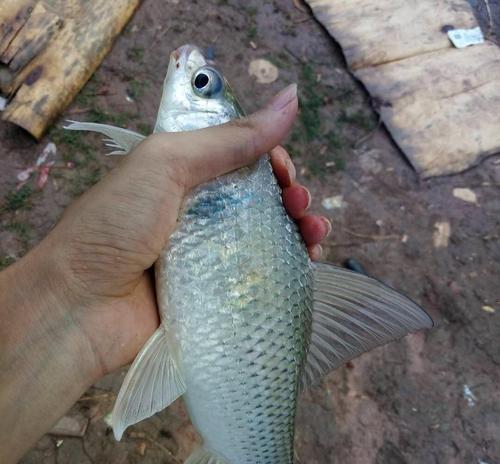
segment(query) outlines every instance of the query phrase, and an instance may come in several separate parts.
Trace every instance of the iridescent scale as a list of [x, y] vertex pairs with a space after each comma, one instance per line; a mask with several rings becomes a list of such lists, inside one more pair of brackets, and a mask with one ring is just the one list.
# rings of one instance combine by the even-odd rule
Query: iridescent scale
[[174, 333], [180, 348], [181, 368], [187, 387], [185, 398], [193, 423], [203, 437], [205, 446], [232, 464], [289, 464], [293, 462], [293, 432], [299, 381], [310, 339], [312, 300], [312, 269], [307, 253], [295, 224], [287, 215], [282, 205], [280, 192], [268, 161], [263, 158], [255, 167], [243, 169], [202, 186], [187, 199], [177, 230], [171, 237], [169, 246], [157, 264], [157, 289], [163, 320], [170, 333]]

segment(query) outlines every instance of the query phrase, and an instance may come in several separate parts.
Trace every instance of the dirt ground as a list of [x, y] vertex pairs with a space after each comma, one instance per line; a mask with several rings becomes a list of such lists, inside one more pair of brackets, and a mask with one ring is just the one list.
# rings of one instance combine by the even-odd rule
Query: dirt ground
[[[268, 2], [219, 0], [213, 1], [146, 0], [89, 84], [39, 145], [15, 127], [0, 124], [0, 261], [2, 268], [21, 256], [46, 235], [70, 201], [94, 183], [118, 162], [101, 156], [104, 151], [99, 137], [61, 131], [63, 119], [105, 121], [147, 133], [152, 129], [170, 51], [187, 41], [198, 44], [213, 54], [249, 112], [257, 108], [288, 82], [300, 83], [301, 116], [287, 144], [298, 167], [300, 179], [311, 189], [314, 197], [312, 209], [331, 218], [335, 230], [325, 247], [327, 261], [337, 263], [354, 256], [369, 273], [402, 290], [427, 309], [436, 321], [435, 329], [408, 337], [364, 355], [328, 376], [320, 386], [303, 394], [297, 416], [296, 447], [298, 462], [310, 464], [331, 463], [423, 464], [438, 463], [500, 464], [500, 194], [500, 156], [493, 156], [461, 175], [420, 181], [378, 122], [366, 93], [348, 73], [338, 47], [308, 13], [289, 0]], [[180, 463], [188, 456], [198, 438], [180, 401], [150, 420], [130, 428], [120, 443], [115, 442], [103, 418], [110, 411], [125, 372], [119, 372], [101, 380], [82, 397], [69, 414], [90, 421], [84, 438], [45, 435], [21, 462], [26, 463]], [[49, 141], [58, 145], [57, 163], [43, 191], [32, 182], [16, 192], [16, 174], [34, 162]], [[259, 84], [247, 73], [250, 60], [265, 57], [279, 67], [280, 78], [272, 84]], [[472, 188], [478, 203], [469, 203], [453, 196], [453, 188]], [[500, 38], [500, 2], [490, 0], [494, 30]], [[484, 29], [489, 28], [485, 2], [473, 2]], [[436, 248], [437, 230], [446, 230], [448, 223], [451, 235]], [[324, 199], [333, 197], [334, 209], [326, 209]]]

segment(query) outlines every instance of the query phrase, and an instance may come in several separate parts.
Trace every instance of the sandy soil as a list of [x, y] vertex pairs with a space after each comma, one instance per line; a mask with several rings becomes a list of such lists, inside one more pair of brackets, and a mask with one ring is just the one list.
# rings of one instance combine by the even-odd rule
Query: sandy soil
[[[0, 124], [0, 263], [3, 267], [18, 258], [46, 235], [69, 202], [114, 167], [116, 160], [103, 157], [99, 137], [64, 133], [60, 128], [64, 119], [106, 121], [147, 133], [153, 125], [170, 50], [189, 41], [208, 48], [238, 92], [245, 109], [254, 110], [288, 82], [299, 82], [302, 109], [300, 119], [288, 143], [302, 179], [314, 193], [313, 209], [330, 217], [335, 229], [326, 247], [328, 261], [339, 263], [350, 256], [359, 260], [369, 273], [402, 290], [424, 306], [436, 320], [436, 327], [366, 354], [328, 376], [320, 386], [302, 395], [297, 419], [296, 450], [300, 463], [366, 463], [389, 464], [416, 463], [500, 463], [500, 293], [498, 282], [500, 275], [500, 157], [494, 156], [464, 174], [421, 182], [382, 128], [378, 126], [367, 95], [347, 71], [339, 49], [306, 10], [302, 11], [290, 0], [278, 0], [266, 3], [224, 0], [201, 2], [146, 0], [88, 86], [39, 145], [16, 128]], [[84, 438], [45, 435], [21, 462], [26, 463], [179, 463], [190, 453], [197, 438], [180, 400], [157, 416], [129, 429], [121, 443], [116, 443], [102, 418], [110, 411], [124, 374], [119, 372], [99, 381], [69, 412], [90, 422]], [[34, 162], [49, 140], [58, 146], [58, 166], [41, 192], [33, 182], [15, 194], [17, 172]], [[280, 68], [280, 78], [272, 84], [259, 84], [247, 73], [250, 60], [266, 58]], [[440, 248], [435, 247], [438, 224], [449, 223], [450, 239]], [[469, 203], [453, 196], [453, 188], [472, 188], [478, 203]], [[500, 37], [500, 2], [490, 0], [494, 29]], [[489, 25], [484, 2], [472, 1], [483, 25]], [[324, 209], [323, 199], [342, 195], [340, 208]]]

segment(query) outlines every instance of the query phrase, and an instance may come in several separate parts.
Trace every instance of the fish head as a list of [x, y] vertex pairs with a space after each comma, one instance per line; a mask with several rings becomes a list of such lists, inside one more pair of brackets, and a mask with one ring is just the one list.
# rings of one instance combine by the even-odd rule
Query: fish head
[[184, 45], [172, 52], [163, 88], [163, 94], [155, 128], [155, 132], [173, 132], [194, 130], [224, 123], [243, 115], [243, 111], [237, 101], [232, 90], [223, 75], [217, 68], [207, 61], [198, 47], [191, 45]]

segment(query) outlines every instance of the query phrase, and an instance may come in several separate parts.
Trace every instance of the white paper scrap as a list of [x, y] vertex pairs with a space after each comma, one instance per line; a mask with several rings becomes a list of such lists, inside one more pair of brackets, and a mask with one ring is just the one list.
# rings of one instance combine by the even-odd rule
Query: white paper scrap
[[0, 111], [4, 111], [6, 109], [8, 100], [0, 96]]
[[484, 43], [484, 37], [480, 28], [480, 27], [469, 29], [452, 29], [447, 32], [448, 36], [452, 43], [456, 48], [464, 48], [468, 46], [473, 45]]

